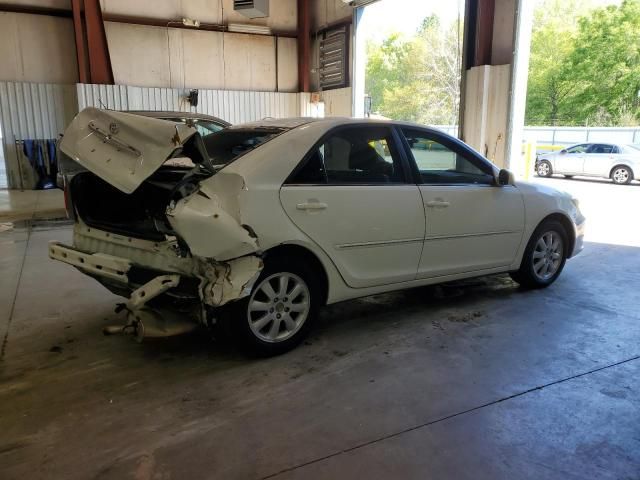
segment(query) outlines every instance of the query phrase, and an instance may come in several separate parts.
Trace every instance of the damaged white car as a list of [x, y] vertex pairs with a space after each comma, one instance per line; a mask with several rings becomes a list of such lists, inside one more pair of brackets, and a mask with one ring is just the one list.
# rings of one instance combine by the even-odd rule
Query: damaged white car
[[75, 221], [73, 247], [51, 242], [49, 255], [97, 279], [110, 290], [129, 299], [124, 305], [128, 325], [141, 336], [166, 335], [191, 330], [200, 324], [226, 326], [253, 351], [264, 355], [281, 353], [297, 345], [308, 332], [321, 305], [388, 291], [508, 271], [524, 287], [545, 287], [557, 279], [567, 259], [582, 250], [584, 219], [574, 198], [546, 187], [516, 182], [508, 171], [499, 169], [463, 143], [437, 130], [406, 123], [342, 119], [284, 119], [235, 126], [203, 137], [188, 125], [105, 110], [85, 109], [68, 127], [61, 143], [67, 207]]

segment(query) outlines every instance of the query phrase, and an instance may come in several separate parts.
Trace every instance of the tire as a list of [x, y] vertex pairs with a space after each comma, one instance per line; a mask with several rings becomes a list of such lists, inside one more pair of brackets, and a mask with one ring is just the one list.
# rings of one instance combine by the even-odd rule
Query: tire
[[544, 178], [551, 177], [553, 174], [551, 163], [545, 160], [541, 160], [536, 167], [536, 174], [541, 177], [546, 177]]
[[510, 274], [512, 279], [525, 288], [533, 289], [549, 287], [558, 277], [565, 265], [569, 248], [568, 235], [562, 224], [554, 220], [546, 220], [534, 232], [527, 244], [519, 270]]
[[611, 172], [610, 177], [614, 183], [620, 185], [624, 185], [628, 184], [632, 181], [633, 177], [632, 170], [631, 172], [630, 168], [622, 165], [620, 165], [613, 168]]
[[[263, 357], [280, 355], [294, 348], [306, 337], [315, 321], [321, 302], [321, 289], [316, 272], [303, 263], [285, 259], [281, 257], [267, 259], [264, 268], [254, 285], [250, 295], [223, 308], [219, 316], [220, 328], [229, 333], [241, 349], [252, 355]], [[289, 298], [295, 288], [294, 298]], [[280, 290], [284, 285], [286, 290]]]

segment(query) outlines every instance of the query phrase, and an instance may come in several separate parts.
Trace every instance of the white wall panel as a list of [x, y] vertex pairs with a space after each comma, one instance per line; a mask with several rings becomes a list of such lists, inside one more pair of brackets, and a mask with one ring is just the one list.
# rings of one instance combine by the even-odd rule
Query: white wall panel
[[0, 81], [7, 81], [64, 83], [74, 83], [78, 81], [73, 23], [71, 19], [46, 16], [6, 12], [0, 12], [0, 59], [2, 59], [2, 68], [0, 68]]
[[341, 116], [348, 117], [352, 116], [352, 105], [353, 101], [352, 96], [352, 89], [349, 87], [345, 88], [329, 90], [321, 92], [321, 97], [324, 103], [324, 114], [327, 116]]

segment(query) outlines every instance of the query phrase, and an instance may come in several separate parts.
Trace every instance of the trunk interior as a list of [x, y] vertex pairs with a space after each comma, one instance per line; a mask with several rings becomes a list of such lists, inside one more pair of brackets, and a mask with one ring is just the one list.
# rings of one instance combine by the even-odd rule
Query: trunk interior
[[102, 230], [133, 237], [156, 241], [162, 241], [171, 228], [166, 218], [165, 212], [176, 186], [182, 182], [190, 169], [171, 167], [162, 167], [144, 182], [131, 194], [124, 193], [90, 172], [83, 172], [74, 176], [70, 184], [71, 201], [79, 217], [89, 226]]

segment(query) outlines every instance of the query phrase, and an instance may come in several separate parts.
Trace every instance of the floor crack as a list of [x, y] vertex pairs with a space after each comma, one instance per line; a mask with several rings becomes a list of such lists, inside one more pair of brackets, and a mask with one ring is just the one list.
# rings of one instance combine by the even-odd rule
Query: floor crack
[[281, 470], [272, 474], [262, 477], [262, 480], [270, 479], [280, 475], [286, 473], [350, 452], [414, 431], [464, 415], [537, 391], [572, 380], [628, 363], [633, 361], [640, 360], [640, 354], [627, 359], [564, 378], [538, 386], [474, 407], [427, 422], [376, 438], [330, 454], [290, 467]]
[[8, 319], [5, 333], [2, 340], [2, 344], [0, 350], [0, 362], [4, 361], [10, 329], [12, 322], [16, 303], [20, 287], [23, 272], [26, 261], [32, 229], [30, 223], [27, 229], [27, 237], [24, 250], [14, 294]]

